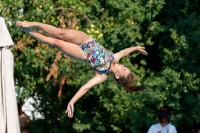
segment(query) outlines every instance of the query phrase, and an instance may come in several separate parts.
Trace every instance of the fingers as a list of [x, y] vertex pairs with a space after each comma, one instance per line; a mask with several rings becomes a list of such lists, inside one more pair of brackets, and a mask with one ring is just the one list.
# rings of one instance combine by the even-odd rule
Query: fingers
[[69, 118], [72, 118], [73, 116], [74, 110], [73, 105], [70, 104], [69, 106], [70, 108], [70, 112], [69, 110], [70, 114], [70, 116], [68, 113]]
[[71, 118], [73, 117], [73, 113], [70, 109], [68, 112], [68, 117]]
[[145, 55], [147, 56], [148, 54], [144, 49], [146, 48], [142, 49], [141, 48], [140, 52]]
[[67, 113], [69, 118], [72, 118], [73, 117], [74, 109], [73, 105], [69, 104], [68, 105], [66, 112]]
[[67, 109], [66, 112], [67, 113], [69, 118], [72, 118], [73, 116], [73, 114], [71, 110], [69, 109]]
[[69, 111], [68, 113], [68, 117], [71, 118], [73, 117], [73, 115], [72, 111]]
[[143, 54], [147, 56], [149, 54], [144, 50], [143, 49], [142, 54]]
[[149, 54], [145, 51], [145, 47], [139, 46], [140, 50], [139, 51], [143, 54], [147, 56]]

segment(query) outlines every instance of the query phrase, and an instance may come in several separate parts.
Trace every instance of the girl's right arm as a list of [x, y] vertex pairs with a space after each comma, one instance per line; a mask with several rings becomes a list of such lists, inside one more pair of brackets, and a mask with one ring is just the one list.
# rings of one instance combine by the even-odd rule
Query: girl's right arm
[[130, 47], [122, 50], [114, 54], [116, 64], [118, 62], [119, 62], [120, 59], [126, 56], [135, 51], [138, 51], [145, 55], [149, 55], [148, 54], [145, 50], [145, 47], [137, 46], [133, 47]]
[[107, 75], [106, 74], [102, 74], [96, 73], [95, 77], [94, 77], [88, 81], [85, 85], [83, 85], [73, 97], [68, 104], [68, 106], [66, 112], [67, 114], [68, 112], [68, 117], [71, 118], [73, 117], [74, 107], [73, 108], [74, 103], [84, 95], [88, 90], [94, 86], [103, 82], [107, 79]]

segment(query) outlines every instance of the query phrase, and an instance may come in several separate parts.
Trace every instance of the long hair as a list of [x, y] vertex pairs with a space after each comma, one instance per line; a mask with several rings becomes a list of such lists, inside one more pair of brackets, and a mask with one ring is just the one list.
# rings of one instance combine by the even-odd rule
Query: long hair
[[123, 77], [123, 76], [118, 79], [115, 77], [114, 77], [116, 81], [119, 85], [124, 87], [125, 88], [127, 92], [136, 92], [144, 90], [146, 87], [147, 86], [131, 86], [131, 85], [135, 80], [136, 75], [135, 74], [131, 72], [127, 77]]

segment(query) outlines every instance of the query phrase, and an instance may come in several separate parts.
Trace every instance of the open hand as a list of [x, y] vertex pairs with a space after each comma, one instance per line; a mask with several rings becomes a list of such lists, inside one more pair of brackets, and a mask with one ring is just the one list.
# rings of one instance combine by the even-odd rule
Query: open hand
[[147, 56], [149, 54], [145, 51], [145, 47], [137, 46], [136, 47], [137, 51], [138, 51]]
[[71, 118], [73, 117], [74, 109], [74, 107], [72, 103], [68, 103], [68, 104], [67, 108], [66, 113], [68, 113], [68, 117]]

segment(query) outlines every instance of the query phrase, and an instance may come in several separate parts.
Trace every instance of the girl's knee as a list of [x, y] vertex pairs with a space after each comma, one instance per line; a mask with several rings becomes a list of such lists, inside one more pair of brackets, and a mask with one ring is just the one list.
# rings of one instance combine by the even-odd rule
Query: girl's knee
[[61, 43], [60, 44], [60, 40], [56, 39], [52, 39], [50, 44], [54, 46], [55, 47], [60, 47]]
[[58, 28], [57, 33], [58, 38], [62, 38], [67, 35], [67, 30], [66, 29], [62, 29]]

